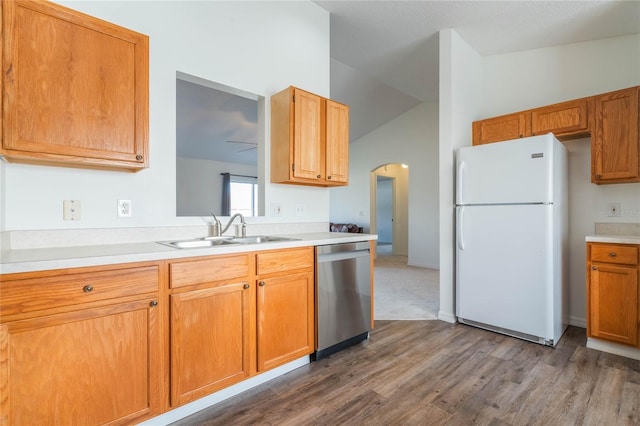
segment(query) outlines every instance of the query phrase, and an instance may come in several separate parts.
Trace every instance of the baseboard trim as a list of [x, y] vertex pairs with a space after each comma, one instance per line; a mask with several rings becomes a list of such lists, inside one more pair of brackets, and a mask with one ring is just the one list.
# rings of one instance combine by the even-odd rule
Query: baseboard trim
[[604, 341], [599, 339], [589, 337], [587, 340], [586, 347], [592, 349], [598, 350], [609, 353], [633, 359], [640, 360], [640, 349], [624, 345], [611, 342]]
[[449, 313], [441, 311], [439, 311], [438, 314], [438, 320], [444, 321], [452, 324], [457, 322], [457, 318], [453, 315]]
[[152, 426], [167, 425], [182, 419], [234, 396], [305, 365], [309, 364], [310, 360], [309, 356], [305, 356], [289, 363], [253, 377], [212, 394], [157, 416], [139, 424], [139, 426]]
[[568, 319], [568, 323], [569, 325], [578, 327], [582, 328], [586, 328], [586, 319], [582, 317], [569, 316]]

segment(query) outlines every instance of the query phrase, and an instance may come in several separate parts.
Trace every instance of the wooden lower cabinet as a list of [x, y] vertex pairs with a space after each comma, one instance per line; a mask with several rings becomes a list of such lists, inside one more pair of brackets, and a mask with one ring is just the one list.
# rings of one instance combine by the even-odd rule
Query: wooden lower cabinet
[[181, 405], [243, 380], [251, 374], [250, 366], [252, 305], [254, 300], [251, 287], [247, 281], [219, 284], [211, 288], [189, 291], [171, 295], [170, 317], [171, 406]]
[[640, 271], [638, 264], [638, 246], [627, 245], [588, 243], [588, 247], [587, 330], [587, 336], [639, 347], [640, 341], [640, 295], [638, 285], [638, 278]]
[[314, 349], [314, 275], [309, 272], [303, 272], [277, 277], [261, 279], [258, 284], [257, 310], [258, 324], [257, 330], [258, 368], [259, 372], [265, 371], [312, 353]]
[[312, 353], [315, 346], [315, 300], [314, 247], [300, 248], [265, 252], [256, 254], [256, 270], [258, 275], [257, 298], [257, 366], [259, 373]]
[[170, 307], [170, 405], [175, 407], [202, 397], [257, 374], [312, 353], [314, 349], [314, 247], [299, 248], [206, 257], [172, 261], [169, 265]]
[[[32, 311], [28, 300], [24, 300], [22, 309], [17, 308], [15, 298], [8, 309], [3, 297], [0, 330], [0, 425], [66, 425], [133, 424], [161, 413], [161, 355], [160, 324], [158, 304], [158, 267], [147, 267], [124, 269], [128, 273], [155, 278], [155, 293], [130, 296], [123, 294], [120, 298], [104, 299], [68, 306], [58, 303], [47, 309]], [[35, 295], [48, 281], [68, 278], [69, 288], [75, 287], [79, 295], [86, 294], [89, 301], [105, 287], [116, 284], [113, 275], [117, 270], [104, 271], [84, 268], [82, 276], [105, 273], [111, 278], [105, 282], [97, 278], [93, 281], [76, 280], [72, 270], [59, 274], [15, 274], [2, 276], [2, 293], [12, 294], [15, 287], [30, 288]], [[43, 282], [38, 286], [39, 276]], [[133, 295], [138, 291], [132, 287]]]
[[304, 247], [119, 265], [1, 275], [0, 283], [0, 425], [96, 425], [135, 424], [239, 382], [257, 374], [312, 353], [314, 349], [314, 247]]

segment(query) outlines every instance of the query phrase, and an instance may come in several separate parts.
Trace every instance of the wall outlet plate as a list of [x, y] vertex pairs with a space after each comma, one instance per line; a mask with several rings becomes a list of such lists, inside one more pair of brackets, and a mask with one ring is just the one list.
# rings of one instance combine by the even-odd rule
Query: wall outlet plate
[[278, 217], [282, 216], [282, 207], [280, 204], [276, 203], [272, 203], [271, 206], [271, 216]]
[[131, 217], [132, 215], [132, 205], [131, 200], [117, 200], [118, 217]]
[[613, 203], [609, 203], [608, 205], [607, 212], [607, 216], [612, 217], [617, 217], [621, 216], [621, 206], [619, 202], [615, 202]]

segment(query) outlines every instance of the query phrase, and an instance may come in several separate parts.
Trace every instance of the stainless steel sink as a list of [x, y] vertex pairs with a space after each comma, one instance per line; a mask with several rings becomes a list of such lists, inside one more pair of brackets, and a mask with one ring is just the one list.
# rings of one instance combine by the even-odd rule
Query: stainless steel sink
[[158, 242], [158, 243], [172, 247], [177, 248], [201, 248], [212, 247], [229, 244], [234, 244], [231, 237], [214, 237], [212, 238], [205, 238], [188, 240], [166, 241]]
[[162, 241], [157, 243], [171, 247], [183, 249], [194, 248], [202, 248], [213, 247], [222, 245], [243, 244], [257, 244], [270, 242], [293, 241], [298, 239], [293, 238], [272, 236], [260, 236], [238, 237], [226, 237], [210, 237], [186, 240], [166, 241]]
[[293, 241], [298, 240], [294, 238], [271, 236], [249, 236], [247, 237], [237, 237], [232, 239], [233, 243], [246, 244], [256, 244], [270, 242]]

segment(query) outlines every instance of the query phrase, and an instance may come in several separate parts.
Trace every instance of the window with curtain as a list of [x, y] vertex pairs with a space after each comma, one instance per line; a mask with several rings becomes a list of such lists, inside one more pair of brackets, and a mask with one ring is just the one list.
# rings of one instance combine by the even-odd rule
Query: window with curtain
[[245, 216], [258, 216], [258, 184], [257, 177], [249, 176], [235, 175], [227, 173], [223, 173], [223, 189], [222, 212], [222, 216], [230, 216], [234, 214], [239, 213]]

